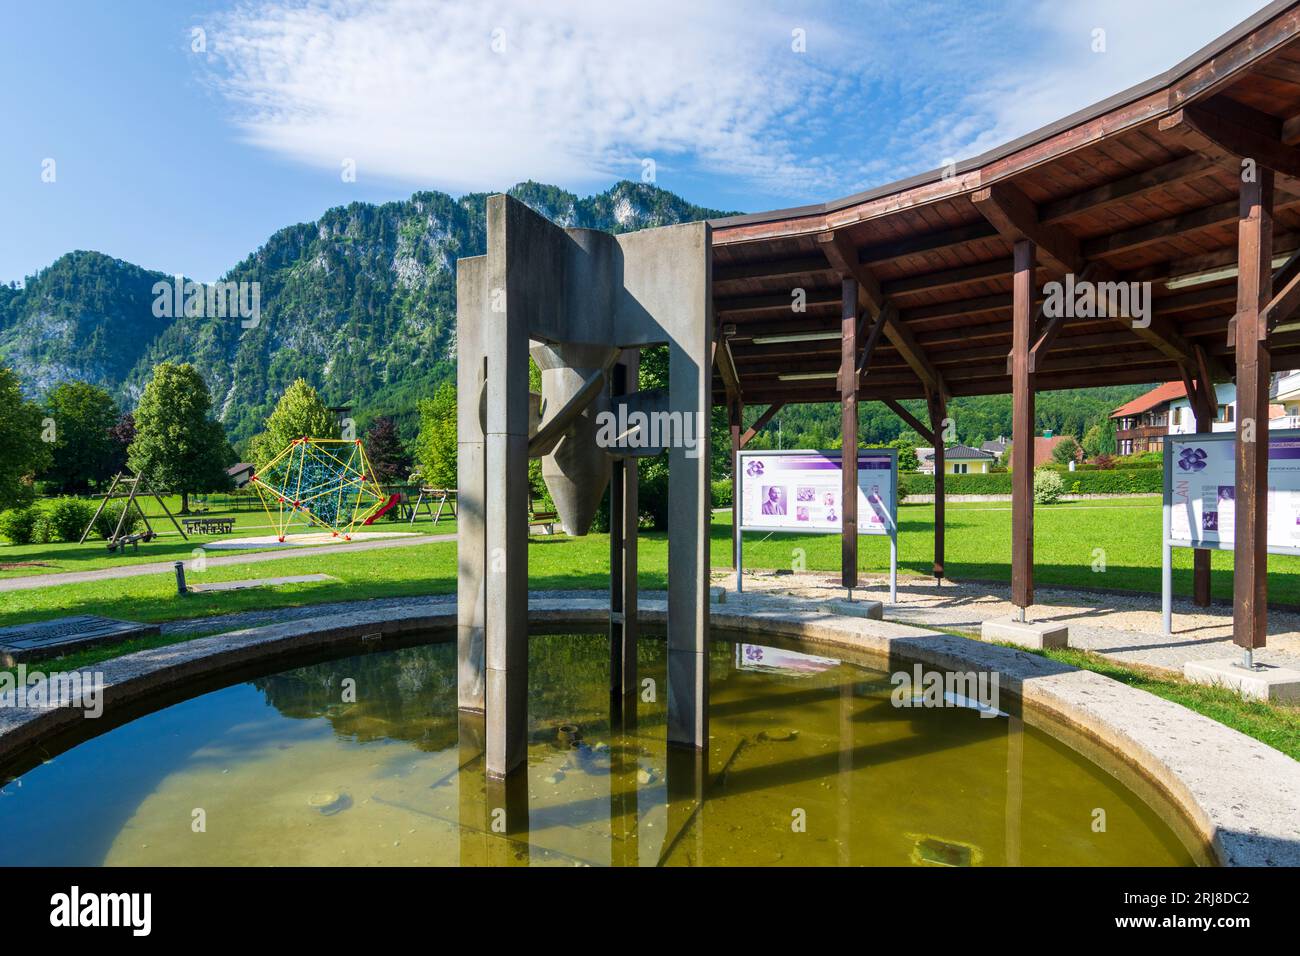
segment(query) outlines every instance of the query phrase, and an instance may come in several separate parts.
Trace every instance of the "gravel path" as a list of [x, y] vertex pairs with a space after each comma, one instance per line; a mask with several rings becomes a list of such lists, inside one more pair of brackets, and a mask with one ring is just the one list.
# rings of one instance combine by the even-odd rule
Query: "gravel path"
[[[1187, 599], [1174, 598], [1173, 635], [1163, 636], [1159, 595], [1095, 592], [1036, 586], [1036, 602], [1027, 615], [1031, 621], [1057, 621], [1069, 624], [1071, 646], [1101, 653], [1123, 662], [1149, 666], [1181, 674], [1184, 662], [1197, 659], [1236, 658], [1241, 652], [1232, 642], [1232, 609], [1227, 604], [1198, 609]], [[884, 602], [886, 620], [963, 632], [977, 637], [982, 621], [1013, 614], [1009, 586], [993, 583], [957, 583], [946, 580], [940, 589], [931, 579], [899, 578], [898, 605], [889, 605], [888, 579], [884, 575], [864, 577], [854, 596]], [[745, 593], [780, 594], [812, 601], [846, 598], [837, 578], [824, 573], [784, 574], [759, 571], [745, 574]], [[1254, 655], [1261, 661], [1300, 669], [1300, 613], [1270, 609], [1268, 646]], [[734, 572], [714, 572], [713, 584], [734, 590]]]

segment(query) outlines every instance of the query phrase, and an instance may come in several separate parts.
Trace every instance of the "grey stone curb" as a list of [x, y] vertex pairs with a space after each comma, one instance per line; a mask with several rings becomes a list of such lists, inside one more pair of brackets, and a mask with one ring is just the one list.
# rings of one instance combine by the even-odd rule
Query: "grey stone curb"
[[[859, 651], [887, 666], [917, 662], [938, 668], [998, 672], [1004, 690], [1028, 703], [1025, 719], [1036, 724], [1044, 716], [1063, 725], [1084, 742], [1083, 751], [1101, 749], [1129, 764], [1178, 807], [1217, 863], [1238, 866], [1300, 866], [1300, 763], [1253, 739], [1169, 701], [1090, 672], [1078, 670], [1038, 656], [909, 625], [829, 614], [809, 605], [756, 597], [709, 607], [717, 624], [741, 631], [782, 636]], [[330, 617], [299, 620], [236, 631], [122, 656], [96, 666], [103, 676], [105, 709], [119, 708], [189, 681], [311, 650], [360, 648], [360, 642], [455, 626], [454, 604], [438, 608], [373, 608]], [[83, 719], [80, 709], [0, 709], [0, 762]], [[574, 598], [531, 600], [529, 621], [548, 625], [604, 623], [608, 618], [606, 600]], [[666, 621], [666, 603], [643, 599], [639, 616], [649, 624]]]

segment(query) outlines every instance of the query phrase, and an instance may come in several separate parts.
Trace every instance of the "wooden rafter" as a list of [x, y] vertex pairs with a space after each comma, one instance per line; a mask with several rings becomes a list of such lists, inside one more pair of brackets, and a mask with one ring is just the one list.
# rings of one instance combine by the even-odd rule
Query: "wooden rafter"
[[1026, 240], [1034, 242], [1042, 257], [1059, 271], [1079, 273], [1083, 268], [1084, 260], [1078, 239], [1061, 227], [1041, 220], [1036, 205], [1010, 182], [1000, 182], [975, 191], [971, 196], [971, 201], [998, 233], [1011, 242]]
[[[842, 276], [852, 278], [857, 282], [859, 302], [868, 310], [874, 319], [884, 319], [880, 325], [884, 335], [912, 369], [925, 387], [933, 388], [946, 397], [949, 392], [941, 374], [928, 360], [911, 331], [901, 319], [891, 300], [886, 298], [877, 279], [861, 261], [855, 248], [844, 235], [837, 233], [822, 233], [817, 238], [828, 261]], [[865, 372], [865, 366], [858, 365], [859, 376]]]

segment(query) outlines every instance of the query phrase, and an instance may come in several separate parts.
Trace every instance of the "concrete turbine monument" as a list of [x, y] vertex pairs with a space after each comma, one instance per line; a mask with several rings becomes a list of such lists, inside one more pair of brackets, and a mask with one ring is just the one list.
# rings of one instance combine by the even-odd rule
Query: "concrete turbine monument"
[[[458, 700], [460, 711], [484, 713], [486, 770], [502, 777], [522, 763], [526, 756], [528, 458], [542, 457], [545, 480], [567, 534], [586, 534], [607, 487], [611, 487], [611, 703], [616, 717], [635, 719], [637, 456], [669, 450], [669, 478], [668, 741], [701, 749], [707, 747], [708, 531], [709, 524], [708, 443], [712, 335], [710, 230], [701, 222], [618, 235], [558, 227], [513, 198], [498, 194], [487, 200], [487, 253], [458, 262]], [[640, 348], [663, 344], [669, 347], [669, 389], [637, 391]], [[529, 393], [529, 352], [542, 372], [541, 395]]]

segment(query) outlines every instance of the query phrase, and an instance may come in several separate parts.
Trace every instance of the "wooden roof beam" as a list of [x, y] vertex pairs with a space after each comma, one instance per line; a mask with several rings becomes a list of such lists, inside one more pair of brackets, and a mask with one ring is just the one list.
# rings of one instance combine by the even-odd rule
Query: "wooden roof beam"
[[1039, 208], [1039, 218], [1042, 223], [1054, 224], [1072, 216], [1084, 213], [1094, 213], [1140, 196], [1151, 191], [1207, 176], [1217, 169], [1217, 165], [1197, 153], [1173, 161], [1060, 199], [1043, 203]]
[[[886, 337], [925, 385], [937, 391], [946, 398], [949, 394], [941, 374], [927, 359], [912, 333], [900, 319], [896, 306], [886, 298], [877, 279], [860, 260], [858, 252], [844, 234], [828, 232], [817, 237], [823, 251], [831, 265], [845, 278], [852, 278], [857, 281], [859, 300], [869, 311]], [[860, 374], [865, 370], [865, 366], [859, 364]]]
[[1241, 177], [1247, 160], [1275, 171], [1277, 187], [1294, 194], [1300, 191], [1300, 150], [1283, 142], [1283, 122], [1264, 113], [1218, 96], [1203, 103], [1187, 106], [1160, 120], [1156, 127], [1192, 150], [1221, 165], [1225, 165]]
[[1078, 239], [1059, 226], [1041, 221], [1037, 207], [1019, 189], [1009, 182], [999, 182], [971, 193], [971, 201], [999, 234], [1009, 241], [1028, 240], [1034, 242], [1041, 257], [1058, 271], [1078, 273], [1083, 270], [1084, 260]]

